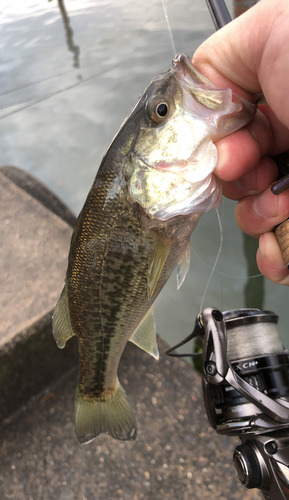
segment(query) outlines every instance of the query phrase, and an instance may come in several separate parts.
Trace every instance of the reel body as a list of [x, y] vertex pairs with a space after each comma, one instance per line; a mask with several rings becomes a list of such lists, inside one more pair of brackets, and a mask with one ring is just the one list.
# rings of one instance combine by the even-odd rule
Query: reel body
[[266, 500], [289, 499], [289, 354], [282, 346], [277, 329], [278, 317], [273, 312], [256, 309], [241, 309], [223, 312], [213, 308], [207, 308], [197, 317], [193, 333], [182, 342], [167, 351], [169, 355], [184, 356], [171, 352], [195, 337], [200, 336], [203, 342], [202, 363], [202, 379], [204, 403], [210, 424], [220, 434], [240, 436], [242, 444], [236, 447], [233, 458], [236, 472], [241, 482], [248, 488], [259, 488]]

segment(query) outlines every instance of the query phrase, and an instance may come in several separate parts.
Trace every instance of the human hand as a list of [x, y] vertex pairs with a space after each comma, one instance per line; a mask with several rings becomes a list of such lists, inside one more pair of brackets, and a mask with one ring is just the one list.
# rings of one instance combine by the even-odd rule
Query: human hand
[[272, 194], [269, 186], [277, 177], [277, 168], [270, 156], [286, 151], [289, 147], [289, 4], [288, 0], [261, 0], [257, 5], [205, 41], [197, 50], [193, 58], [193, 65], [219, 87], [230, 87], [233, 91], [254, 103], [257, 94], [263, 91], [269, 106], [260, 105], [256, 115], [249, 125], [237, 132], [221, 140], [216, 144], [219, 158], [215, 173], [223, 180], [223, 194], [231, 199], [240, 200], [236, 207], [235, 216], [239, 227], [248, 234], [259, 238], [259, 248], [257, 254], [257, 261], [260, 271], [273, 282], [289, 286], [289, 273], [273, 231], [275, 227], [289, 216], [289, 190], [277, 196]]

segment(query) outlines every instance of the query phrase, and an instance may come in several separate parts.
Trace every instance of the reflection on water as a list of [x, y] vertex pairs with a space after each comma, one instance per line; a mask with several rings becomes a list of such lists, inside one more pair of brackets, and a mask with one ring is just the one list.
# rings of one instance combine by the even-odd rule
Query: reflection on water
[[64, 0], [58, 0], [58, 3], [61, 14], [63, 18], [63, 21], [65, 30], [68, 49], [73, 53], [74, 57], [74, 65], [72, 65], [76, 68], [79, 68], [80, 64], [79, 63], [79, 55], [80, 51], [79, 46], [75, 45], [73, 38], [73, 31], [70, 25], [70, 22], [69, 17], [67, 13], [65, 5]]
[[[15, 165], [29, 171], [41, 180], [77, 213], [81, 208], [108, 145], [137, 98], [152, 78], [169, 68], [171, 64], [171, 46], [161, 0], [149, 0], [149, 6], [142, 0], [65, 0], [67, 14], [61, 14], [57, 1], [37, 0], [1, 0], [0, 44], [2, 56], [0, 67], [0, 129], [1, 165]], [[224, 240], [221, 256], [205, 297], [204, 306], [214, 306], [224, 310], [248, 306], [255, 306], [274, 310], [281, 318], [281, 334], [286, 342], [289, 309], [287, 305], [287, 289], [270, 283], [261, 278], [247, 280], [247, 275], [255, 275], [255, 249], [249, 249], [253, 244], [251, 238], [244, 238], [234, 219], [234, 203], [224, 199], [220, 208]], [[178, 293], [174, 274], [156, 302], [156, 314], [159, 333], [173, 344], [190, 333], [219, 247], [220, 233], [215, 210], [202, 217], [191, 239], [192, 262], [190, 272]], [[192, 55], [197, 46], [213, 32], [214, 28], [204, 0], [168, 0], [168, 14], [177, 51]], [[74, 56], [73, 68], [66, 43]], [[77, 47], [81, 47], [81, 69], [79, 63]], [[62, 30], [65, 21], [66, 35]], [[73, 40], [72, 27], [77, 46]]]

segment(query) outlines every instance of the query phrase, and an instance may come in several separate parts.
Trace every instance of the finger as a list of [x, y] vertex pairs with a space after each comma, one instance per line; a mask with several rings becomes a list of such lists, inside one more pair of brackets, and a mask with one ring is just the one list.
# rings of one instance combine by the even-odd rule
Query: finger
[[251, 122], [245, 128], [217, 142], [216, 144], [218, 152], [218, 161], [215, 172], [222, 180], [229, 181], [235, 180], [247, 174], [255, 168], [259, 163], [263, 155], [274, 155], [286, 150], [289, 146], [289, 130], [281, 124], [272, 112], [267, 106], [262, 106], [262, 112], [258, 110], [257, 114]]
[[244, 176], [236, 180], [237, 181], [227, 182], [223, 181], [222, 185], [223, 187], [223, 195], [228, 198], [234, 200], [239, 200], [247, 196], [255, 195], [263, 192], [277, 179], [278, 173], [278, 169], [275, 163], [271, 158], [264, 156], [261, 160], [256, 168]]
[[262, 193], [255, 196], [249, 196], [240, 200], [235, 209], [235, 217], [238, 225], [244, 232], [252, 236], [256, 237], [273, 230], [275, 226], [287, 219], [289, 215], [289, 191], [286, 191], [278, 196], [274, 195], [269, 188]]
[[[263, 104], [259, 104], [258, 109], [267, 119], [270, 127], [272, 136], [268, 135], [271, 141], [270, 149], [273, 145], [273, 149], [267, 150], [268, 154], [274, 155], [284, 151], [289, 148], [289, 130], [287, 126], [283, 125], [278, 119], [272, 110], [269, 106]], [[264, 134], [259, 136], [260, 129], [253, 127], [252, 134], [259, 143], [262, 139]]]
[[265, 275], [267, 278], [275, 283], [284, 285], [289, 286], [289, 272], [286, 265], [284, 260], [278, 243], [273, 232], [269, 232], [271, 233], [266, 233], [261, 236], [259, 242], [259, 248], [257, 252], [257, 263], [261, 273]]
[[[250, 66], [254, 67], [254, 63], [250, 63], [243, 58], [238, 52], [238, 46], [242, 45], [242, 49], [246, 55], [253, 53], [246, 46], [249, 40], [249, 36], [245, 37], [240, 33], [244, 18], [247, 14], [235, 20], [219, 30], [199, 46], [193, 56], [192, 62], [195, 67], [210, 80], [218, 86], [222, 88], [230, 87], [232, 90], [248, 100], [253, 100], [256, 93], [261, 92], [261, 87], [257, 77], [257, 72], [251, 69]], [[251, 34], [247, 26], [246, 33]]]
[[254, 94], [262, 90], [270, 106], [285, 126], [289, 126], [289, 104], [287, 99], [288, 87], [286, 76], [289, 71], [289, 60], [288, 56], [289, 46], [288, 30], [289, 14], [288, 0], [262, 0], [244, 14], [221, 29], [202, 44], [197, 50], [193, 58], [193, 63], [198, 70], [219, 86], [230, 87], [236, 92], [250, 100]]

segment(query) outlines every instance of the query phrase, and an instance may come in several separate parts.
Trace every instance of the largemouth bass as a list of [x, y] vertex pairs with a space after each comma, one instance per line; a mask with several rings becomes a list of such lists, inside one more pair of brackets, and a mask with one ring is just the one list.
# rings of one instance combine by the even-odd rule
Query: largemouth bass
[[221, 187], [213, 171], [217, 162], [217, 152], [214, 142], [240, 128], [250, 121], [255, 112], [255, 107], [228, 89], [218, 89], [194, 68], [188, 56], [179, 53], [173, 61], [171, 69], [151, 82], [121, 127], [108, 149], [77, 221], [72, 237], [65, 285], [53, 315], [53, 333], [58, 346], [63, 349], [67, 340], [75, 334], [79, 340], [80, 364], [80, 377], [76, 397], [75, 425], [77, 437], [81, 443], [88, 442], [103, 431], [118, 439], [134, 439], [136, 435], [136, 424], [132, 409], [117, 378], [118, 365], [127, 341], [133, 342], [158, 359], [153, 303], [174, 269], [178, 265], [177, 279], [179, 288], [189, 268], [189, 238], [203, 212], [219, 205], [221, 197]]

